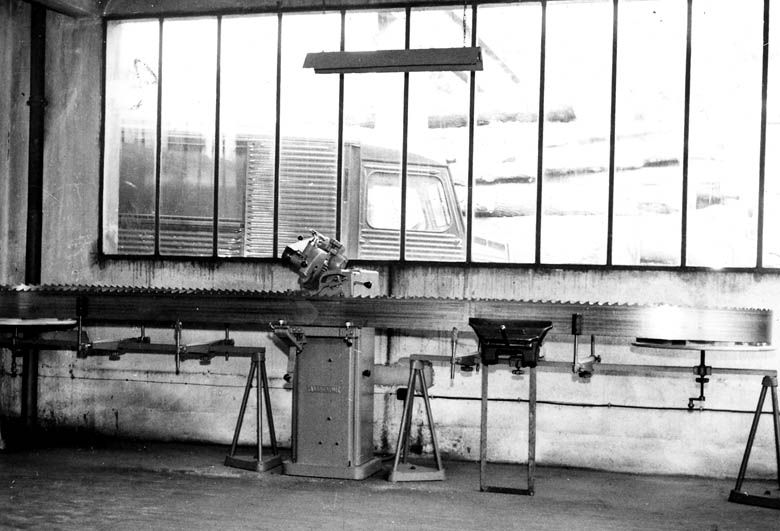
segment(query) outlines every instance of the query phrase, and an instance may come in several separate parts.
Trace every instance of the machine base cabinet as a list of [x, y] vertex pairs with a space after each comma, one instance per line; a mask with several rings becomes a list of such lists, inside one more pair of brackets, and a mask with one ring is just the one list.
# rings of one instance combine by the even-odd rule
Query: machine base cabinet
[[381, 469], [381, 460], [373, 457], [373, 392], [374, 330], [370, 328], [344, 327], [303, 327], [307, 345], [296, 355], [293, 385], [292, 460], [284, 462], [284, 473], [291, 475], [347, 479], [364, 479]]

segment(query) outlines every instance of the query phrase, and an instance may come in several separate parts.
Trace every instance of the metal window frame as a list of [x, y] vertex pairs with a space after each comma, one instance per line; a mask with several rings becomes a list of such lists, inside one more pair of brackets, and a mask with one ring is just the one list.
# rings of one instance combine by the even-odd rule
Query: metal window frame
[[279, 219], [279, 203], [280, 193], [279, 188], [280, 180], [279, 176], [280, 172], [281, 136], [281, 92], [282, 70], [282, 57], [283, 17], [281, 11], [277, 16], [278, 25], [277, 30], [277, 53], [276, 76], [276, 92], [274, 156], [274, 177], [273, 218], [272, 259], [275, 259], [280, 256], [278, 245]]
[[[474, 159], [476, 119], [475, 113], [476, 95], [476, 72], [472, 70], [469, 74], [469, 115], [468, 148], [467, 173], [467, 191], [465, 228], [466, 232], [466, 246], [465, 263], [472, 263], [473, 259], [473, 236], [474, 210], [473, 201], [474, 179]], [[473, 0], [471, 5], [472, 11], [471, 34], [471, 47], [476, 48], [478, 44], [477, 31], [478, 33], [478, 9], [475, 1]]]
[[221, 111], [221, 84], [222, 18], [221, 14], [217, 19], [216, 51], [215, 94], [216, 101], [215, 110], [214, 141], [214, 164], [213, 187], [213, 223], [212, 246], [212, 255], [215, 259], [219, 257], [219, 198], [220, 156], [221, 133], [220, 129]]
[[[406, 260], [406, 237], [407, 233], [406, 226], [408, 175], [407, 171], [408, 157], [409, 107], [409, 92], [410, 72], [403, 72], [403, 94], [402, 141], [400, 185], [401, 203], [399, 234], [399, 255], [398, 260], [402, 265]], [[405, 11], [405, 28], [404, 45], [405, 49], [410, 49], [411, 27], [411, 6], [406, 6]]]
[[[202, 10], [190, 13], [174, 13], [136, 14], [129, 16], [106, 16], [103, 20], [103, 50], [101, 104], [103, 112], [100, 133], [99, 233], [98, 252], [100, 261], [145, 259], [199, 262], [279, 262], [279, 188], [281, 101], [281, 84], [282, 36], [284, 15], [289, 13], [338, 11], [341, 15], [341, 51], [345, 42], [345, 15], [347, 11], [403, 9], [406, 15], [405, 48], [409, 48], [412, 8], [449, 8], [465, 6], [462, 2], [426, 0], [418, 3], [398, 2], [315, 8], [311, 6], [288, 8], [273, 6], [249, 10]], [[274, 157], [273, 239], [272, 254], [267, 257], [221, 257], [218, 250], [219, 186], [219, 128], [221, 68], [221, 22], [224, 15], [276, 14], [278, 22], [276, 77], [276, 113]], [[162, 87], [163, 78], [162, 51], [165, 19], [215, 16], [218, 22], [217, 39], [217, 85], [216, 102], [213, 237], [212, 256], [160, 255], [160, 182]], [[157, 113], [155, 157], [155, 229], [153, 254], [106, 254], [103, 244], [105, 178], [104, 171], [106, 115], [107, 25], [111, 20], [157, 19], [159, 27]], [[757, 218], [756, 266], [730, 267], [688, 266], [687, 258], [689, 140], [691, 99], [691, 47], [693, 0], [683, 0], [687, 5], [683, 133], [680, 265], [616, 265], [612, 262], [614, 219], [615, 132], [618, 29], [618, 16], [620, 4], [627, 0], [613, 0], [613, 29], [609, 161], [609, 187], [606, 261], [602, 264], [565, 264], [545, 263], [541, 262], [541, 249], [544, 131], [547, 7], [552, 0], [471, 0], [468, 4], [472, 10], [471, 46], [476, 46], [479, 7], [490, 5], [520, 5], [526, 3], [540, 4], [541, 10], [541, 38], [539, 84], [539, 104], [537, 178], [537, 207], [535, 225], [535, 257], [533, 262], [473, 262], [473, 214], [475, 99], [476, 72], [470, 72], [469, 103], [469, 131], [466, 234], [466, 260], [448, 262], [406, 260], [406, 208], [408, 147], [409, 73], [404, 72], [403, 126], [401, 180], [400, 254], [397, 260], [355, 260], [356, 263], [461, 266], [518, 269], [524, 268], [586, 270], [690, 271], [765, 272], [780, 271], [780, 267], [764, 267], [763, 262], [764, 239], [766, 134], [769, 56], [770, 0], [764, 0], [762, 76]], [[341, 196], [342, 192], [344, 81], [340, 73], [338, 126], [336, 232], [341, 237]]]
[[692, 47], [692, 6], [693, 0], [687, 0], [686, 42], [685, 57], [684, 105], [683, 128], [683, 145], [681, 211], [680, 267], [685, 268], [687, 264], [688, 192], [689, 152], [691, 93], [691, 69]]
[[164, 27], [165, 23], [163, 17], [158, 17], [158, 22], [159, 28], [157, 86], [155, 156], [154, 224], [154, 250], [153, 254], [154, 258], [160, 258], [160, 217], [161, 175], [162, 143], [162, 124], [161, 120], [162, 114], [163, 60], [163, 49]]
[[764, 0], [763, 21], [763, 44], [762, 67], [761, 112], [760, 123], [758, 192], [757, 219], [757, 255], [756, 269], [763, 269], [765, 204], [766, 152], [767, 130], [767, 108], [768, 86], [769, 56], [770, 36], [770, 0]]
[[541, 0], [540, 62], [539, 83], [538, 112], [537, 166], [537, 187], [535, 221], [535, 238], [534, 267], [542, 266], [541, 257], [541, 239], [543, 215], [543, 193], [544, 151], [545, 95], [547, 48], [547, 0]]
[[610, 119], [608, 171], [607, 239], [606, 244], [606, 265], [611, 266], [613, 262], [613, 241], [614, 219], [615, 177], [616, 115], [617, 85], [618, 40], [619, 20], [619, 0], [612, 0], [613, 5], [612, 20], [613, 29], [612, 42], [611, 72]]

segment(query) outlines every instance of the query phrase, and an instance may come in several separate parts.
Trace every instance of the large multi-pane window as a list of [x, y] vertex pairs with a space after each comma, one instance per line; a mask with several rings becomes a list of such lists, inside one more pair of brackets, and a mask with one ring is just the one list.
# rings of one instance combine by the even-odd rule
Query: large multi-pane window
[[[780, 90], [780, 53], [768, 44], [780, 38], [780, 6], [766, 0], [570, 0], [488, 3], [383, 9], [366, 4], [362, 9], [179, 18], [116, 20], [107, 22], [102, 227], [102, 252], [108, 255], [278, 258], [285, 246], [313, 229], [343, 241], [351, 259], [601, 266], [780, 268]], [[307, 52], [459, 47], [480, 46], [483, 70], [320, 75], [302, 67]]]

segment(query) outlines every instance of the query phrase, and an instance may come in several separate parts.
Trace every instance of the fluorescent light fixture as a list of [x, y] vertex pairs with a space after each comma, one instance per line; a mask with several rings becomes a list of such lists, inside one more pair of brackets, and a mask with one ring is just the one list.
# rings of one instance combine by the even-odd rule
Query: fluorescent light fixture
[[474, 71], [483, 69], [481, 47], [459, 47], [457, 48], [406, 49], [346, 52], [330, 52], [308, 53], [303, 64], [303, 68], [313, 68], [316, 74], [341, 73], [400, 72], [423, 71]]

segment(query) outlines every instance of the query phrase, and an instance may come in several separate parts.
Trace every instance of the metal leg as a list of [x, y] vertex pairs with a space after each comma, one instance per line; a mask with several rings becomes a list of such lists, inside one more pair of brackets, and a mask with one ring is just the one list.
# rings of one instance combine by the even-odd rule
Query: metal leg
[[[773, 419], [775, 442], [775, 447], [778, 482], [778, 488], [780, 488], [780, 411], [778, 408], [778, 404], [777, 385], [770, 386], [773, 411]], [[778, 384], [776, 380], [774, 384]]]
[[412, 363], [410, 366], [410, 373], [409, 386], [407, 389], [407, 396], [405, 402], [406, 411], [405, 414], [405, 421], [403, 428], [404, 437], [402, 441], [402, 463], [407, 463], [411, 432], [411, 427], [413, 412], [413, 403], [416, 392], [416, 383], [415, 372]]
[[298, 348], [290, 348], [290, 357], [294, 359], [293, 365], [295, 368], [292, 378], [293, 386], [292, 401], [292, 412], [293, 412], [291, 420], [292, 440], [292, 446], [291, 459], [293, 463], [297, 462], [298, 453], [297, 450], [299, 434], [298, 431], [298, 416], [296, 413], [298, 410], [298, 395], [300, 391], [300, 371], [297, 369], [299, 366], [297, 358], [299, 354]]
[[529, 369], [529, 398], [528, 427], [529, 431], [528, 440], [528, 468], [527, 475], [528, 495], [534, 495], [535, 458], [536, 436], [536, 409], [537, 379], [536, 368], [534, 367]]
[[242, 426], [250, 391], [252, 386], [252, 381], [257, 365], [254, 359], [251, 362], [249, 373], [242, 400], [236, 425], [229, 455], [231, 457], [235, 454]]
[[480, 441], [480, 491], [486, 491], [486, 486], [484, 480], [486, 473], [487, 439], [487, 423], [488, 403], [487, 399], [488, 395], [488, 375], [489, 367], [486, 365], [482, 367], [481, 405]]
[[424, 400], [432, 443], [434, 456], [438, 470], [443, 470], [443, 467], [440, 454], [438, 447], [438, 443], [432, 415], [430, 402], [423, 370], [422, 369], [418, 371], [422, 391]]
[[[6, 449], [6, 443], [4, 437], [4, 424], [3, 420], [4, 414], [4, 408], [0, 407], [0, 453]], [[0, 348], [0, 377], [5, 375], [4, 359], [5, 349]], [[11, 350], [11, 359], [13, 359], [14, 352]]]
[[253, 359], [253, 361], [257, 368], [255, 372], [256, 376], [256, 433], [257, 449], [256, 458], [258, 461], [262, 461], [262, 404], [263, 388], [261, 378], [261, 372], [257, 366], [258, 362]]
[[263, 390], [266, 410], [266, 417], [268, 422], [268, 426], [270, 442], [273, 455], [278, 455], [277, 443], [273, 418], [267, 374], [264, 357], [259, 367], [261, 369]]
[[24, 353], [23, 362], [21, 415], [27, 432], [27, 436], [32, 436], [31, 432], [37, 425], [38, 380], [39, 362], [39, 351], [36, 349], [29, 349]]
[[406, 426], [407, 426], [407, 417], [413, 395], [412, 393], [413, 389], [414, 372], [410, 363], [410, 370], [407, 388], [407, 394], [404, 402], [402, 416], [399, 428], [399, 432], [397, 441], [393, 467], [390, 478], [392, 482], [395, 472], [397, 471], [401, 455], [403, 452], [405, 455], [406, 440], [408, 437]]
[[772, 399], [772, 411], [774, 427], [775, 449], [778, 471], [778, 482], [780, 486], [780, 425], [777, 396], [777, 377], [765, 376], [762, 382], [762, 387], [749, 434], [748, 440], [741, 464], [735, 487], [730, 493], [729, 501], [739, 503], [776, 509], [780, 509], [780, 498], [756, 495], [752, 495], [742, 491], [743, 484], [752, 447], [765, 400], [767, 391], [771, 389]]

